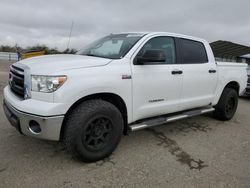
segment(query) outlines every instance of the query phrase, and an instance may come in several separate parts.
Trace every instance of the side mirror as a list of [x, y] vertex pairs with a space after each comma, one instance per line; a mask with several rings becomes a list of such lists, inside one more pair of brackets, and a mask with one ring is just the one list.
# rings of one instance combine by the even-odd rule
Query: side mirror
[[141, 56], [136, 58], [136, 60], [135, 64], [139, 65], [148, 64], [163, 62], [167, 61], [166, 60], [165, 54], [163, 50], [160, 50], [156, 49], [154, 50], [146, 50], [144, 54]]

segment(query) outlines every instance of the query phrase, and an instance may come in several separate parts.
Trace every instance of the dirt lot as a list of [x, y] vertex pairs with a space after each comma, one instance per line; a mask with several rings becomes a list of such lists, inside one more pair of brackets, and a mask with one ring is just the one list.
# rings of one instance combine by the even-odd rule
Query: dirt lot
[[[250, 187], [250, 99], [243, 98], [239, 102], [239, 107], [234, 119], [228, 122], [222, 122], [213, 119], [211, 115], [196, 117], [189, 119], [154, 128], [133, 133], [123, 138], [121, 143], [111, 157], [97, 163], [87, 164], [73, 160], [66, 152], [62, 144], [55, 142], [51, 142], [34, 139], [20, 135], [15, 129], [10, 126], [3, 113], [2, 107], [0, 110], [0, 187], [108, 187], [200, 187], [204, 188], [209, 187]], [[0, 61], [0, 102], [1, 107], [3, 98], [2, 91], [3, 87], [7, 84], [9, 62]]]

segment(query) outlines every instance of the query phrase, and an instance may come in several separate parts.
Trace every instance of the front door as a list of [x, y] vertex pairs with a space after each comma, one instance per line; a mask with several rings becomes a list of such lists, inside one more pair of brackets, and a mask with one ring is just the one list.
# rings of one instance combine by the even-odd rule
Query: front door
[[[133, 87], [132, 91], [133, 97], [133, 107], [134, 121], [145, 118], [168, 113], [175, 112], [179, 110], [179, 102], [182, 84], [182, 76], [181, 67], [182, 65], [178, 64], [177, 60], [175, 44], [175, 39], [171, 37], [164, 37], [155, 37], [148, 40], [139, 51], [133, 60], [132, 67], [132, 75]], [[154, 62], [137, 65], [134, 61], [139, 57], [143, 55], [147, 50], [163, 50], [165, 54], [165, 62], [158, 63]]]

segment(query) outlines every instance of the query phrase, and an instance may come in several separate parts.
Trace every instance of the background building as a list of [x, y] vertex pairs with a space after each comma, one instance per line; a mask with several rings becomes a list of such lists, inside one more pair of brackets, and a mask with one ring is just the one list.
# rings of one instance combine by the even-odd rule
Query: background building
[[210, 43], [211, 48], [212, 48], [214, 55], [217, 61], [237, 62], [242, 62], [250, 64], [250, 47], [234, 43], [226, 41], [222, 41], [221, 40], [217, 41]]

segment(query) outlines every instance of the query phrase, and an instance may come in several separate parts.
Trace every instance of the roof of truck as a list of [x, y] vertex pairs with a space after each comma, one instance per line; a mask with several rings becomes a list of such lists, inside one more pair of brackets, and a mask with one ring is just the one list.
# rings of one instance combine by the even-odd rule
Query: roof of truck
[[112, 33], [115, 34], [128, 34], [143, 35], [151, 35], [149, 36], [158, 35], [165, 35], [177, 37], [181, 38], [185, 38], [189, 39], [194, 40], [205, 42], [207, 41], [201, 38], [196, 37], [182, 34], [167, 32], [156, 32], [150, 31], [152, 32], [148, 31], [140, 31], [136, 32], [134, 31], [132, 32], [128, 32]]

